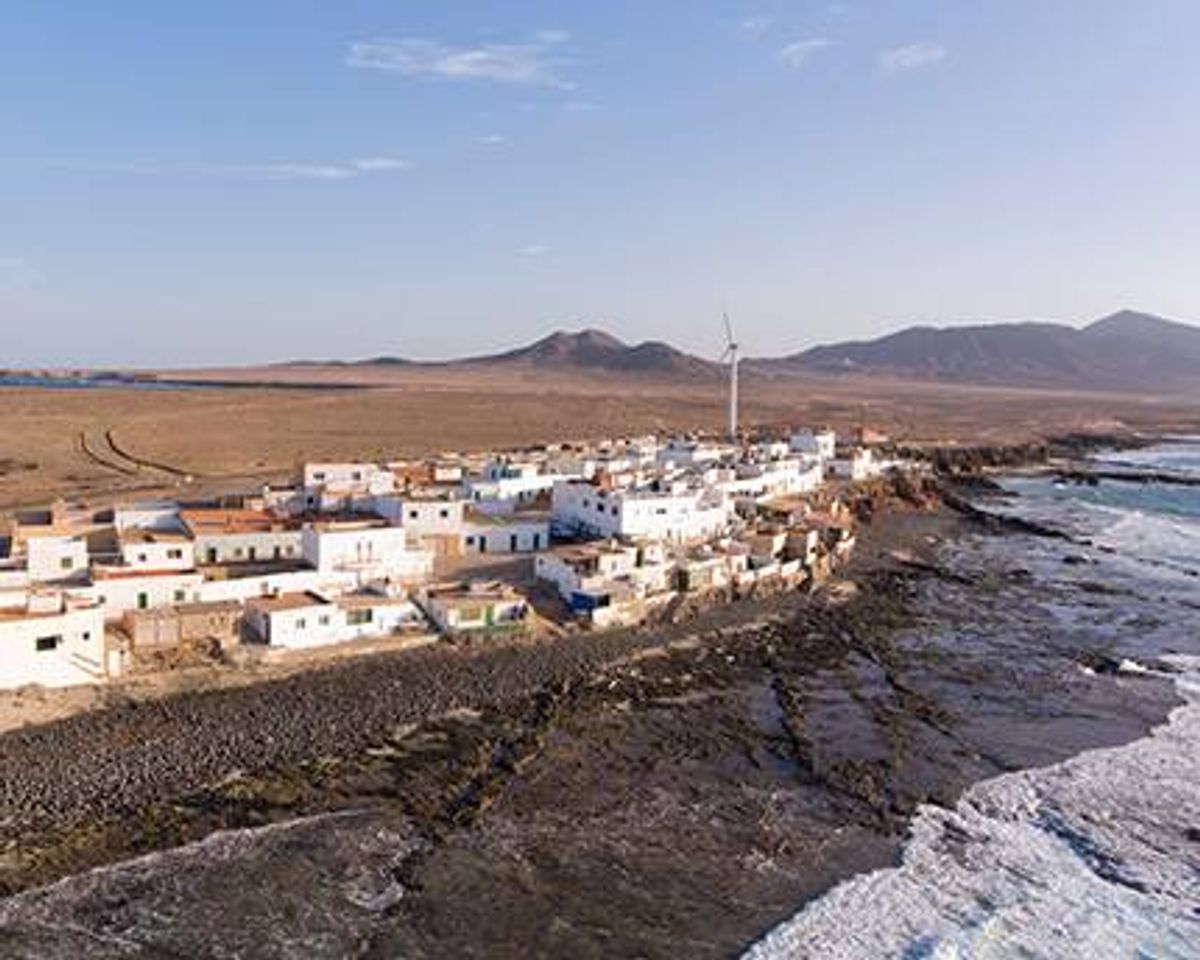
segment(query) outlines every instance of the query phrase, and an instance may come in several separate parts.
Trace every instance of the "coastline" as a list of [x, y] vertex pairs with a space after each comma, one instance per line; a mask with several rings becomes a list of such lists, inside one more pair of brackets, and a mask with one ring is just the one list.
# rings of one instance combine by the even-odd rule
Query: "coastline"
[[[914, 624], [914, 596], [930, 584], [987, 592], [942, 565], [938, 550], [955, 538], [989, 533], [979, 520], [944, 509], [923, 512], [889, 509], [864, 526], [856, 556], [839, 581], [813, 597], [788, 595], [722, 607], [680, 625], [568, 638], [543, 647], [475, 651], [433, 650], [375, 657], [256, 686], [123, 707], [0, 738], [4, 762], [49, 816], [17, 832], [9, 819], [5, 879], [10, 892], [68, 875], [60, 885], [16, 898], [29, 903], [79, 887], [81, 869], [116, 862], [105, 874], [120, 889], [123, 859], [224, 835], [223, 831], [295, 823], [341, 811], [369, 833], [385, 828], [414, 847], [396, 866], [404, 907], [346, 922], [384, 928], [383, 941], [428, 956], [449, 944], [461, 955], [514, 955], [536, 935], [550, 890], [571, 919], [541, 953], [553, 954], [580, 944], [668, 957], [685, 941], [700, 954], [723, 955], [742, 949], [802, 905], [850, 876], [894, 863], [913, 813], [924, 801], [950, 805], [973, 783], [1002, 772], [1064, 759], [1090, 738], [1101, 746], [1136, 738], [1162, 719], [1173, 702], [1168, 692], [1120, 709], [1119, 721], [1019, 750], [997, 727], [964, 744], [954, 710], [913, 680], [920, 671], [953, 671], [952, 665], [903, 649], [895, 639]], [[108, 790], [119, 794], [67, 827], [46, 788], [60, 778], [59, 766], [38, 763], [46, 754], [72, 759], [77, 778], [124, 766], [128, 781], [101, 778], [99, 794], [71, 796], [72, 805], [93, 803]], [[242, 776], [228, 777], [233, 760], [210, 743], [211, 730], [241, 731], [238, 749], [257, 759]], [[302, 724], [285, 744], [247, 738], [240, 721], [257, 716], [281, 732], [289, 715]], [[152, 754], [188, 766], [187, 777], [143, 777]], [[89, 738], [126, 743], [118, 755], [87, 755]], [[456, 911], [476, 915], [459, 935], [444, 929], [444, 917]], [[536, 894], [527, 907], [498, 891], [511, 883]], [[1031, 714], [1052, 709], [1050, 691], [1031, 697]], [[956, 680], [987, 691], [1002, 677]], [[24, 841], [35, 829], [43, 842], [37, 857]], [[748, 867], [736, 877], [725, 876], [731, 857]], [[1097, 705], [1108, 695], [1107, 678], [1097, 677]]]

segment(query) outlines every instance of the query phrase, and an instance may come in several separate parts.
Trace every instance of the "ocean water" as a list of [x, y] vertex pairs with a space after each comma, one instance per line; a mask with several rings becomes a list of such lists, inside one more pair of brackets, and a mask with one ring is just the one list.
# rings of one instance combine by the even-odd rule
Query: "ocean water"
[[[924, 806], [915, 817], [899, 865], [846, 881], [768, 934], [746, 954], [752, 960], [792, 958], [1098, 958], [1200, 958], [1200, 488], [1104, 481], [1099, 487], [1058, 486], [1045, 479], [1022, 478], [1005, 484], [1017, 496], [993, 509], [1020, 514], [1063, 529], [1075, 538], [1069, 566], [1064, 566], [1062, 544], [1025, 544], [1013, 558], [1037, 577], [1069, 577], [1124, 597], [1123, 606], [1154, 611], [1142, 630], [1136, 615], [1115, 625], [1120, 672], [1131, 683], [1172, 682], [1182, 703], [1146, 737], [1118, 747], [1090, 750], [1053, 766], [1004, 775], [975, 785], [951, 808]], [[1193, 438], [1104, 458], [1142, 467], [1200, 474], [1200, 442]], [[1065, 630], [1077, 619], [1079, 608], [1065, 603], [1061, 611]], [[987, 550], [1013, 549], [1011, 542], [998, 542]]]

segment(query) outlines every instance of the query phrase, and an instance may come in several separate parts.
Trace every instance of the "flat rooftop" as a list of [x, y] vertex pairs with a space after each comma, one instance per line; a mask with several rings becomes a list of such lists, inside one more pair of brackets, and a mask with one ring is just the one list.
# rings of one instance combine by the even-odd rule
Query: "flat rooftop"
[[322, 606], [329, 606], [331, 602], [315, 593], [306, 591], [283, 594], [273, 597], [255, 598], [247, 601], [246, 607], [268, 613], [280, 612]]

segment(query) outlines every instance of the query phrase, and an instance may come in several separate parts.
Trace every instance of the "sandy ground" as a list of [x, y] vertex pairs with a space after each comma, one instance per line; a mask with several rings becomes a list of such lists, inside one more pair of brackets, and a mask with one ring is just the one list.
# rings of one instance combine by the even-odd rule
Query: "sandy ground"
[[[0, 389], [0, 521], [15, 508], [40, 506], [59, 495], [100, 500], [162, 493], [198, 497], [288, 479], [303, 460], [331, 458], [396, 458], [454, 450], [476, 450], [653, 431], [721, 429], [726, 415], [723, 388], [718, 382], [664, 383], [617, 377], [567, 377], [531, 372], [524, 376], [393, 374], [377, 374], [373, 389], [309, 391], [258, 389], [204, 389], [181, 391]], [[744, 385], [743, 420], [746, 425], [777, 426], [819, 421], [845, 430], [865, 421], [905, 440], [1001, 441], [1074, 430], [1200, 430], [1200, 403], [1184, 400], [926, 384], [812, 380], [748, 379]], [[182, 473], [135, 465], [111, 450], [109, 434], [123, 452]], [[335, 370], [330, 380], [348, 375]]]

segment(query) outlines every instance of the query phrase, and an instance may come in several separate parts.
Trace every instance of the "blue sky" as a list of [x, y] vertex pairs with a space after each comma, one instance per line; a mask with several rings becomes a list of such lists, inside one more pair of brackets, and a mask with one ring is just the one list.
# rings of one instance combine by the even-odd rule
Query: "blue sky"
[[600, 325], [628, 339], [664, 338], [705, 355], [719, 353], [721, 310], [731, 311], [748, 354], [789, 352], [819, 341], [874, 335], [906, 323], [1041, 318], [1080, 322], [1128, 305], [1200, 320], [1200, 107], [1200, 4], [1192, 0], [865, 0], [457, 2], [453, 0], [329, 0], [94, 3], [8, 0], [0, 11], [0, 364], [182, 365], [382, 354], [437, 358], [513, 345], [560, 327]]

